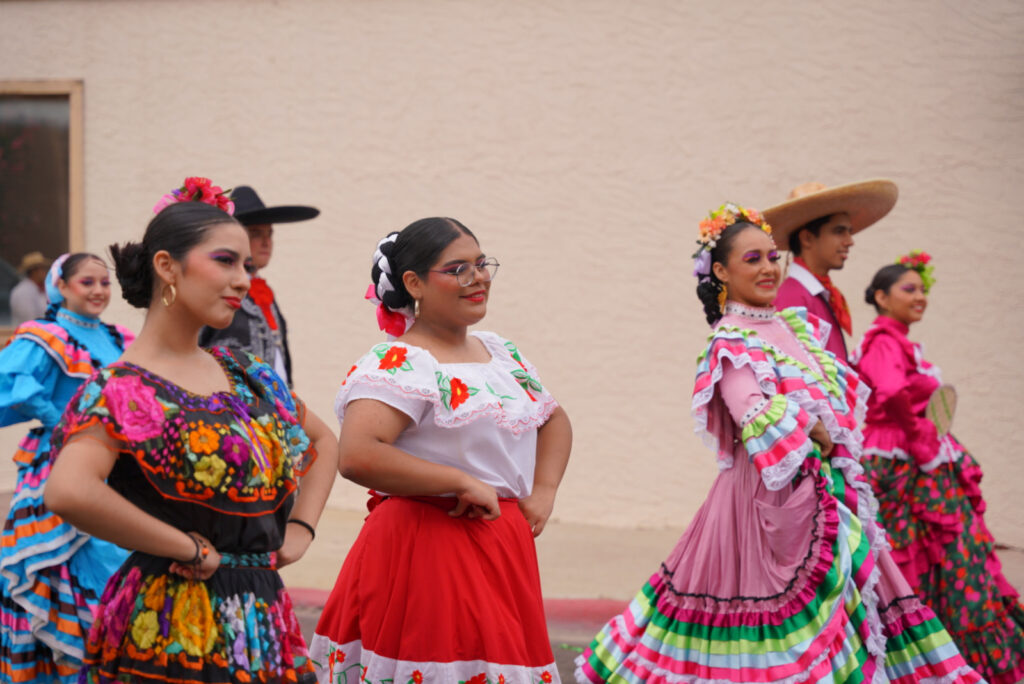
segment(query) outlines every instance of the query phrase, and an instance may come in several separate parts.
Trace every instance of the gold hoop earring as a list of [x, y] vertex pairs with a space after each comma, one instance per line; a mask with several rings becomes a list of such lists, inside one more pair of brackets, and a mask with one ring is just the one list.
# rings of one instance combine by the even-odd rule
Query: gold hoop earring
[[[176, 288], [172, 283], [168, 283], [162, 288], [161, 295], [161, 300], [165, 307], [169, 307], [175, 302], [176, 298]], [[166, 291], [167, 288], [170, 288], [170, 301], [168, 298]]]
[[418, 318], [420, 314], [420, 299], [414, 299], [413, 317]]
[[723, 312], [726, 304], [727, 296], [727, 286], [723, 283], [720, 291], [718, 295], [718, 302], [720, 310]]

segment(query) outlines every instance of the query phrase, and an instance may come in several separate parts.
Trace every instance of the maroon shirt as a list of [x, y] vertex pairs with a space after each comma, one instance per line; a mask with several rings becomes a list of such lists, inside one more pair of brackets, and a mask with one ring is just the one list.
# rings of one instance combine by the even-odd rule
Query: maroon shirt
[[792, 307], [804, 307], [812, 314], [831, 325], [831, 330], [825, 346], [827, 350], [833, 352], [843, 363], [848, 363], [848, 355], [842, 330], [834, 314], [824, 291], [817, 295], [812, 295], [802, 283], [791, 276], [785, 279], [779, 289], [774, 305], [776, 310], [780, 310]]

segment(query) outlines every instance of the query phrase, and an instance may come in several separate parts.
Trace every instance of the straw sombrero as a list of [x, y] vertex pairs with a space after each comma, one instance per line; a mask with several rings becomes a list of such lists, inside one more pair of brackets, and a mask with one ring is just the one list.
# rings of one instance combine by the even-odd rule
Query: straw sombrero
[[895, 183], [887, 179], [873, 179], [829, 188], [819, 183], [806, 183], [793, 189], [787, 201], [762, 211], [764, 216], [772, 228], [772, 235], [779, 249], [788, 249], [789, 237], [793, 231], [816, 219], [838, 213], [845, 213], [850, 216], [852, 232], [863, 230], [884, 217], [895, 205], [898, 195], [898, 189]]

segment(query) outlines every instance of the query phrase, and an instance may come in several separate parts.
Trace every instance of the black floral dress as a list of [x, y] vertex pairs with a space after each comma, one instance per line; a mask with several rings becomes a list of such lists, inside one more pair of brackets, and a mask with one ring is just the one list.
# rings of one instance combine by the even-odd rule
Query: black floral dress
[[192, 581], [168, 572], [170, 559], [134, 552], [108, 583], [86, 645], [82, 682], [301, 682], [310, 680], [312, 669], [290, 599], [276, 570], [275, 552], [281, 546], [298, 479], [315, 457], [302, 425], [306, 410], [269, 366], [248, 353], [216, 348], [210, 350], [231, 382], [231, 391], [198, 396], [131, 363], [119, 362], [94, 374], [71, 402], [53, 438], [55, 453], [80, 431], [103, 429], [121, 448], [108, 480], [110, 486], [144, 511], [184, 531], [196, 531], [206, 536], [223, 556], [220, 568], [207, 581]]

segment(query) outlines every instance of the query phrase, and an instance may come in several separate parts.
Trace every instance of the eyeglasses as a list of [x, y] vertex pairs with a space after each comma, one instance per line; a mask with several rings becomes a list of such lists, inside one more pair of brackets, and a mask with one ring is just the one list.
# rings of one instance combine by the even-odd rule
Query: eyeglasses
[[489, 258], [473, 264], [465, 262], [453, 267], [443, 270], [430, 269], [434, 272], [454, 276], [460, 286], [465, 287], [471, 285], [477, 278], [477, 270], [481, 273], [481, 282], [489, 282], [494, 278], [500, 264], [495, 258]]

